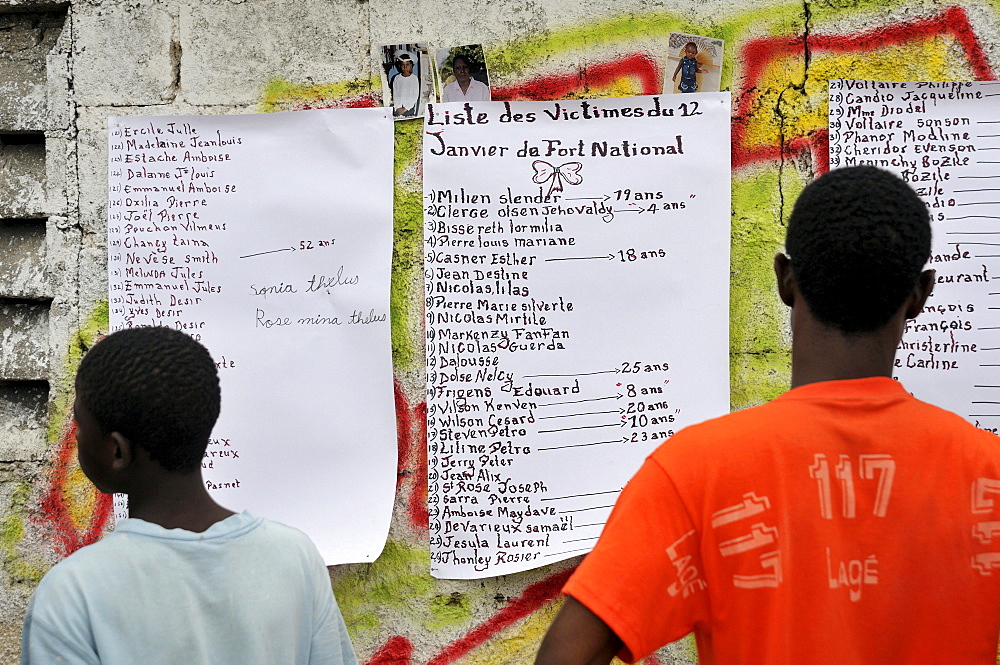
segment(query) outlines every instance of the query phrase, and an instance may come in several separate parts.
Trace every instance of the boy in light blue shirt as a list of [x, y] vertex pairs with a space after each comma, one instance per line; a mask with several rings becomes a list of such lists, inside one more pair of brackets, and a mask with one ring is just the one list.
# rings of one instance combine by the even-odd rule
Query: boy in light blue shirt
[[202, 479], [201, 462], [221, 404], [216, 365], [206, 349], [184, 333], [165, 328], [133, 328], [114, 333], [94, 346], [82, 361], [76, 380], [75, 412], [79, 463], [84, 473], [102, 492], [128, 494], [131, 518], [119, 522], [113, 533], [60, 562], [44, 577], [31, 600], [23, 627], [22, 664], [151, 665], [255, 665], [356, 665], [356, 659], [321, 556], [306, 535], [296, 529], [244, 513], [236, 514], [213, 501]]

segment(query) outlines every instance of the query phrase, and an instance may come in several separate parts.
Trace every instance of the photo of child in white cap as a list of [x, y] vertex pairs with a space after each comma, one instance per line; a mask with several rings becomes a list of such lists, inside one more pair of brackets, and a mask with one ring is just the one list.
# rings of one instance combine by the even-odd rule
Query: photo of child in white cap
[[428, 52], [426, 45], [418, 43], [382, 45], [379, 50], [379, 69], [383, 85], [383, 106], [391, 106], [394, 120], [423, 117], [423, 109], [430, 95]]

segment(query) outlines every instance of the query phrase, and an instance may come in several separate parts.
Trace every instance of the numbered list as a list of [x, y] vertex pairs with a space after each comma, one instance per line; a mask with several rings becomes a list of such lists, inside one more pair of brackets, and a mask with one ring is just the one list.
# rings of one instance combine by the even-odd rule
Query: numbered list
[[[204, 343], [214, 357], [222, 388], [222, 412], [201, 464], [205, 486], [219, 502], [235, 510], [247, 509], [284, 521], [309, 533], [330, 564], [374, 560], [384, 544], [394, 496], [396, 453], [388, 309], [391, 247], [392, 123], [384, 109], [350, 109], [266, 115], [112, 118], [109, 122], [108, 252], [110, 328], [156, 325], [177, 329]], [[371, 423], [347, 416], [360, 411], [370, 415]], [[119, 517], [127, 511], [119, 500]]]
[[894, 376], [918, 397], [958, 413], [981, 428], [996, 432], [1000, 426], [1000, 381], [995, 378], [1000, 356], [1000, 188], [995, 184], [1000, 173], [1000, 84], [992, 82], [899, 82], [830, 80], [830, 168], [866, 164], [893, 171], [906, 180], [926, 203], [932, 219], [933, 247], [928, 267], [936, 271], [934, 290], [919, 318], [908, 322], [895, 359]]
[[683, 103], [658, 97], [560, 103], [492, 103], [430, 105], [425, 121], [424, 153], [425, 287], [430, 522], [432, 575], [469, 579], [502, 574], [544, 565], [590, 551], [621, 489], [648, 453], [685, 425], [728, 411], [727, 353], [729, 208], [728, 95], [697, 95]]

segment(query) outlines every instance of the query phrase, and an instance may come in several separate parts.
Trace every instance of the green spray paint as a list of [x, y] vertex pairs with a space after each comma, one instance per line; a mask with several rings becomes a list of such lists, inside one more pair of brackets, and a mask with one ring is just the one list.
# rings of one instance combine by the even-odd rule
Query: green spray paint
[[470, 621], [472, 617], [471, 603], [468, 595], [460, 592], [453, 592], [449, 594], [438, 594], [430, 599], [430, 608], [431, 615], [428, 620], [423, 623], [429, 630], [438, 630], [453, 625]]
[[109, 307], [107, 299], [97, 303], [78, 331], [69, 340], [67, 355], [60, 380], [55, 384], [55, 393], [47, 430], [47, 440], [50, 445], [54, 444], [62, 438], [68, 421], [73, 399], [75, 375], [80, 362], [85, 354], [109, 329]]
[[359, 78], [346, 81], [313, 85], [298, 84], [278, 79], [271, 80], [265, 87], [259, 107], [260, 112], [267, 113], [289, 110], [289, 107], [316, 105], [320, 107], [332, 100], [367, 94], [380, 88], [380, 78], [374, 74], [368, 78]]
[[413, 370], [418, 359], [422, 364], [423, 359], [417, 352], [413, 341], [422, 339], [422, 316], [414, 316], [415, 311], [421, 311], [422, 295], [423, 200], [422, 183], [414, 178], [412, 183], [403, 178], [404, 172], [417, 164], [422, 156], [422, 120], [395, 122], [394, 181], [394, 238], [390, 300], [390, 319], [394, 368], [398, 370]]
[[29, 483], [25, 482], [17, 485], [14, 490], [8, 507], [0, 523], [0, 566], [13, 584], [24, 584], [32, 587], [37, 586], [48, 567], [42, 563], [34, 564], [29, 562], [18, 551], [18, 545], [24, 539], [26, 507], [34, 487]]
[[[585, 51], [596, 46], [624, 43], [637, 39], [668, 38], [671, 32], [682, 32], [721, 37], [720, 28], [706, 29], [704, 25], [693, 24], [683, 15], [664, 12], [653, 12], [644, 14], [635, 14], [573, 27], [565, 30], [546, 32], [540, 35], [514, 40], [504, 45], [485, 51], [489, 70], [502, 78], [520, 78], [529, 70], [555, 54], [576, 50]], [[722, 73], [722, 84], [725, 89], [731, 79], [731, 57], [725, 57]]]
[[405, 542], [389, 540], [379, 558], [374, 563], [351, 566], [351, 572], [335, 581], [333, 588], [350, 633], [354, 638], [365, 632], [378, 632], [382, 626], [382, 617], [404, 609], [410, 618], [429, 630], [435, 631], [448, 626], [470, 621], [472, 617], [472, 599], [468, 593], [456, 593], [442, 592], [438, 581], [429, 576], [430, 560], [426, 543], [412, 547]]
[[429, 568], [429, 551], [409, 546], [404, 542], [388, 540], [380, 557], [373, 563], [354, 566], [352, 572], [336, 581], [333, 588], [346, 623], [352, 635], [366, 631], [378, 631], [381, 625], [381, 615], [389, 611], [406, 607], [412, 609], [415, 603], [432, 595], [433, 580], [426, 573]]
[[790, 380], [790, 348], [786, 309], [778, 297], [773, 276], [773, 257], [783, 246], [786, 219], [794, 200], [806, 183], [797, 169], [762, 166], [734, 175], [732, 183], [733, 210], [731, 236], [730, 338], [731, 406], [735, 410], [767, 401], [786, 391]]
[[[97, 303], [78, 331], [70, 339], [62, 375], [59, 381], [54, 384], [55, 394], [48, 421], [47, 440], [50, 445], [55, 445], [64, 436], [70, 415], [74, 392], [73, 385], [76, 371], [83, 356], [109, 328], [109, 313], [107, 300]], [[29, 502], [35, 488], [31, 483], [22, 483], [15, 488], [9, 505], [0, 522], [0, 556], [2, 568], [15, 584], [37, 585], [48, 568], [48, 564], [31, 562], [18, 552], [18, 545], [25, 536]]]

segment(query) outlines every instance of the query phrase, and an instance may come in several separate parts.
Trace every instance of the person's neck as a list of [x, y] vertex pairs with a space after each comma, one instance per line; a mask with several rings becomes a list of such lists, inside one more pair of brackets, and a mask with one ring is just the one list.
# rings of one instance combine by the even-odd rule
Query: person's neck
[[839, 330], [815, 322], [794, 328], [792, 350], [792, 387], [823, 381], [827, 381], [892, 376], [895, 356], [904, 321], [895, 321], [895, 317], [890, 323], [872, 332], [847, 334]]
[[160, 469], [149, 474], [141, 483], [136, 483], [139, 488], [129, 492], [129, 515], [170, 529], [177, 528], [199, 533], [203, 532], [216, 523], [235, 513], [218, 504], [209, 494], [205, 487], [200, 469], [189, 473], [170, 472]]
[[788, 257], [782, 253], [777, 253], [774, 265], [779, 295], [783, 303], [791, 308], [792, 354], [792, 388], [816, 382], [877, 377], [891, 377], [898, 345], [904, 333], [907, 319], [915, 317], [920, 313], [933, 288], [935, 276], [934, 270], [926, 270], [921, 273], [910, 294], [885, 323], [872, 331], [849, 334], [819, 320], [813, 315], [799, 289]]
[[460, 87], [464, 94], [468, 89], [471, 83], [471, 78], [464, 82], [460, 81], [459, 82]]

